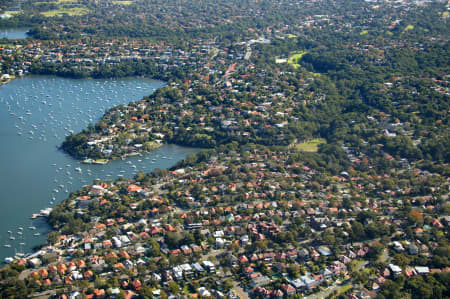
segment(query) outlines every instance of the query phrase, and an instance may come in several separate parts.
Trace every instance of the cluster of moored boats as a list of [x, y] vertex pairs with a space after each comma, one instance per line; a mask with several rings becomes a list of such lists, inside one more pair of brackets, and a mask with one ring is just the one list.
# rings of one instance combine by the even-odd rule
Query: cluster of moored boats
[[[35, 143], [47, 143], [53, 148], [61, 143], [65, 137], [84, 128], [93, 123], [108, 109], [119, 104], [123, 104], [124, 96], [127, 103], [131, 95], [129, 91], [136, 88], [131, 84], [106, 81], [91, 81], [95, 84], [71, 83], [63, 88], [57, 78], [45, 77], [42, 79], [34, 80], [26, 78], [22, 80], [31, 80], [26, 87], [15, 88], [13, 92], [0, 94], [0, 104], [11, 117], [12, 123], [15, 127], [12, 132], [22, 137], [17, 139], [28, 139], [34, 141], [25, 141]], [[59, 163], [53, 163], [54, 177], [50, 177], [49, 191], [51, 195], [49, 204], [53, 205], [66, 193], [78, 188], [79, 183], [88, 184], [94, 180], [95, 173], [104, 172], [106, 177], [122, 177], [126, 175], [137, 174], [138, 170], [147, 171], [143, 165], [150, 157], [143, 157], [129, 166], [124, 164], [109, 171], [102, 169], [98, 172], [94, 166], [83, 166], [80, 162], [74, 165]], [[10, 230], [5, 237], [0, 236], [5, 241], [3, 247], [17, 249], [22, 253], [22, 248], [25, 244], [24, 236], [40, 236], [35, 227], [31, 225], [27, 228], [32, 231], [32, 235], [21, 227], [17, 230]], [[51, 212], [52, 208], [45, 208], [38, 213], [32, 214], [30, 218], [47, 217]], [[143, 85], [138, 89], [149, 91], [154, 83], [149, 82], [149, 86]], [[156, 158], [152, 158], [151, 164], [156, 163]], [[140, 96], [133, 94], [137, 100]]]

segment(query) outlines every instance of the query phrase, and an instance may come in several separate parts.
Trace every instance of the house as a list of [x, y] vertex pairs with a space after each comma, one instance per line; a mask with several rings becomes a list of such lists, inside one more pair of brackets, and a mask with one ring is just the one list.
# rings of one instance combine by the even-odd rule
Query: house
[[72, 278], [75, 280], [79, 280], [83, 279], [83, 275], [78, 271], [72, 271]]
[[302, 248], [302, 249], [298, 251], [298, 257], [302, 259], [303, 260], [308, 260], [310, 256], [310, 254], [308, 250], [304, 248]]
[[332, 252], [328, 247], [324, 246], [320, 246], [318, 249], [319, 253], [322, 255], [326, 256], [330, 256], [332, 253]]
[[356, 293], [356, 298], [361, 299], [372, 299], [372, 297], [368, 291], [366, 290], [361, 290]]
[[247, 257], [244, 255], [240, 256], [238, 259], [240, 264], [247, 263], [249, 262]]
[[44, 278], [48, 276], [48, 273], [46, 269], [40, 269], [42, 270], [38, 270], [40, 271], [38, 272], [41, 277]]
[[42, 264], [40, 259], [38, 258], [33, 258], [29, 260], [30, 266], [34, 268], [38, 267]]
[[332, 277], [333, 273], [334, 272], [330, 271], [328, 268], [324, 268], [322, 269], [318, 272], [322, 275], [323, 275], [324, 278], [328, 278]]
[[124, 293], [124, 298], [127, 299], [132, 299], [137, 298], [137, 294], [129, 290], [126, 290]]
[[183, 271], [181, 267], [179, 266], [175, 266], [174, 268], [173, 266], [172, 272], [174, 276], [174, 277], [176, 280], [180, 280], [183, 279]]
[[197, 290], [198, 292], [202, 298], [206, 297], [210, 297], [212, 296], [211, 292], [209, 292], [206, 288], [202, 287], [201, 287]]
[[83, 297], [81, 293], [77, 291], [73, 291], [75, 292], [70, 293], [68, 297], [68, 299], [78, 299]]
[[413, 243], [411, 243], [409, 247], [409, 254], [412, 255], [417, 255], [419, 251], [419, 250], [418, 246]]
[[351, 262], [352, 260], [346, 256], [343, 255], [339, 257], [339, 261], [340, 261], [345, 264], [347, 264]]
[[206, 269], [207, 269], [207, 271], [211, 273], [215, 273], [216, 271], [214, 264], [211, 262], [206, 260], [202, 262], [202, 266]]
[[188, 264], [187, 263], [185, 264], [180, 265], [180, 269], [181, 268], [183, 272], [186, 277], [190, 277], [194, 274], [193, 271], [192, 267]]
[[243, 270], [244, 274], [248, 277], [254, 272], [254, 269], [251, 267], [245, 267]]
[[398, 252], [403, 252], [405, 250], [401, 243], [397, 241], [394, 241], [393, 244], [394, 250], [396, 250]]
[[249, 244], [249, 236], [247, 235], [243, 235], [242, 237], [241, 235], [240, 241], [242, 246], [245, 246]]
[[186, 245], [182, 245], [181, 248], [181, 252], [182, 250], [183, 254], [188, 255], [192, 253], [192, 249], [188, 246]]
[[417, 273], [418, 274], [423, 275], [428, 274], [430, 273], [430, 269], [428, 267], [424, 266], [416, 266], [415, 269]]
[[258, 287], [262, 287], [271, 283], [271, 280], [266, 276], [260, 276], [253, 278], [251, 281], [251, 285], [253, 288]]
[[294, 287], [288, 284], [283, 284], [281, 287], [286, 294], [288, 296], [292, 296], [296, 294], [296, 291]]
[[307, 274], [305, 275], [300, 277], [300, 278], [303, 282], [305, 284], [306, 288], [310, 290], [315, 288], [320, 282], [321, 281], [316, 280], [311, 274]]
[[405, 266], [404, 273], [406, 277], [411, 277], [417, 274], [416, 270], [414, 270], [414, 268], [407, 266], [406, 268]]
[[399, 266], [393, 264], [389, 264], [388, 266], [390, 270], [391, 270], [394, 275], [398, 275], [401, 274], [402, 270]]
[[142, 288], [142, 284], [139, 280], [135, 280], [132, 284], [134, 289], [137, 291], [138, 291]]
[[272, 297], [275, 298], [283, 298], [284, 294], [281, 290], [274, 290], [272, 293]]
[[216, 238], [215, 243], [215, 247], [218, 248], [222, 248], [224, 246], [225, 242], [225, 240], [221, 238]]
[[203, 267], [198, 263], [194, 263], [193, 265], [192, 263], [192, 268], [193, 268], [195, 272], [199, 273], [203, 273], [205, 271]]
[[94, 293], [96, 298], [104, 298], [106, 294], [104, 289], [94, 289]]

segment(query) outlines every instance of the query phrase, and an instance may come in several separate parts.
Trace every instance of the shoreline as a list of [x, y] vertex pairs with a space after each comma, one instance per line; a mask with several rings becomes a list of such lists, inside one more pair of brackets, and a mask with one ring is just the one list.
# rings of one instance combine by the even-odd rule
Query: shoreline
[[24, 77], [22, 76], [10, 76], [10, 77], [4, 80], [0, 80], [0, 86], [5, 85], [18, 78]]
[[[16, 262], [21, 259], [28, 259], [41, 251], [46, 249], [47, 246], [52, 246], [48, 244], [48, 236], [46, 236], [45, 241], [34, 246], [33, 250], [31, 252], [23, 253], [17, 253], [22, 255], [18, 255], [14, 256], [6, 257], [0, 261], [0, 271], [1, 271], [10, 264]], [[51, 211], [56, 207], [60, 205], [70, 198], [70, 195], [69, 195], [59, 203], [55, 205], [51, 208], [42, 209], [39, 213], [32, 214], [29, 218], [33, 220], [39, 218], [43, 219], [51, 228], [49, 233], [57, 230], [48, 223], [51, 216]], [[128, 157], [141, 156], [149, 154], [153, 151], [158, 149], [166, 145], [171, 145], [166, 143], [158, 143], [151, 151], [147, 151], [143, 153], [137, 153], [134, 155], [124, 155], [121, 160], [124, 160]], [[112, 161], [119, 161], [120, 159], [115, 160], [109, 160], [105, 163], [84, 163], [81, 160], [81, 163], [85, 164], [90, 164], [105, 165]], [[110, 179], [113, 181], [120, 179], [120, 177], [115, 179]], [[170, 169], [171, 166], [163, 169]], [[178, 162], [183, 160], [184, 158], [177, 161]], [[90, 184], [94, 184], [93, 180]], [[9, 258], [9, 262], [5, 261]], [[132, 176], [127, 178], [132, 179]], [[78, 189], [73, 192], [79, 191]], [[108, 178], [104, 180], [109, 180]]]

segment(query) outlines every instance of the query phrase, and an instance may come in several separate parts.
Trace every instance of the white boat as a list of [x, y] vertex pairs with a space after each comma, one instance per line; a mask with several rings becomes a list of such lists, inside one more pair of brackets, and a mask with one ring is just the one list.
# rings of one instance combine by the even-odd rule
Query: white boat
[[40, 233], [38, 232], [36, 233], [32, 234], [35, 236], [40, 236]]
[[4, 262], [7, 264], [9, 264], [13, 262], [15, 260], [13, 258], [9, 257], [8, 257], [4, 259]]
[[78, 167], [74, 169], [77, 170], [75, 171], [82, 172], [82, 169], [79, 167]]
[[9, 244], [5, 244], [4, 247], [6, 248], [10, 248], [12, 246]]

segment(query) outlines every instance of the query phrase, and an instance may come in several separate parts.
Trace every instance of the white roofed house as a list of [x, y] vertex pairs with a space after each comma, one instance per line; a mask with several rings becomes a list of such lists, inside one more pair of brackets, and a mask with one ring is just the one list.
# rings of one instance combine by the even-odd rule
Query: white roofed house
[[423, 266], [416, 266], [415, 269], [418, 272], [416, 273], [422, 275], [429, 274], [430, 272], [430, 271], [429, 267]]
[[207, 271], [212, 272], [210, 273], [215, 273], [215, 267], [213, 263], [209, 261], [208, 262], [207, 260], [202, 262], [203, 267], [207, 269]]
[[183, 271], [185, 276], [187, 277], [191, 277], [194, 274], [192, 268], [189, 264], [185, 263], [187, 264], [184, 264], [180, 265], [180, 267]]
[[399, 266], [393, 264], [389, 264], [388, 266], [390, 270], [391, 270], [394, 275], [398, 275], [401, 274], [402, 270]]
[[195, 264], [192, 264], [193, 269], [197, 272], [200, 273], [204, 272], [205, 271], [203, 267], [198, 263], [193, 263]]
[[206, 288], [202, 287], [201, 286], [198, 290], [199, 294], [203, 297], [210, 297], [212, 296], [211, 292], [209, 292]]
[[180, 266], [176, 266], [174, 267], [173, 267], [172, 271], [176, 280], [180, 280], [183, 279], [183, 271], [181, 267]]
[[83, 275], [78, 271], [72, 271], [72, 278], [75, 280], [79, 280], [83, 279]]

